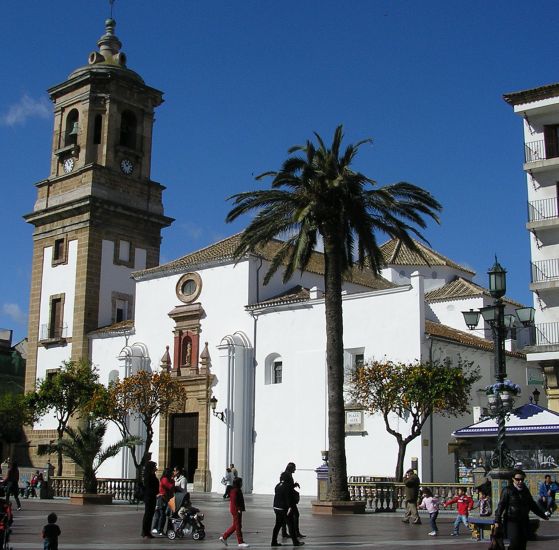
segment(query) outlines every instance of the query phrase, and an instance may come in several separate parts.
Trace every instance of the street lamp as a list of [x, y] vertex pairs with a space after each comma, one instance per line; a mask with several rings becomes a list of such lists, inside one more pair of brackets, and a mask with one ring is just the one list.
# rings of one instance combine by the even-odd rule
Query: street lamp
[[223, 422], [227, 424], [227, 412], [226, 410], [222, 411], [216, 411], [216, 409], [218, 401], [216, 397], [212, 396], [210, 400], [210, 404], [212, 412], [213, 415]]
[[506, 391], [505, 380], [507, 376], [506, 367], [505, 342], [508, 330], [515, 327], [517, 318], [523, 326], [532, 326], [534, 317], [534, 308], [518, 308], [515, 315], [505, 314], [505, 306], [502, 299], [506, 291], [506, 270], [500, 265], [495, 256], [495, 264], [488, 270], [489, 280], [489, 291], [494, 300], [493, 305], [481, 308], [477, 311], [472, 310], [463, 312], [465, 323], [471, 331], [476, 329], [481, 315], [492, 331], [495, 352], [494, 357], [495, 390], [489, 397], [489, 408], [492, 416], [497, 419], [498, 425], [497, 444], [490, 461], [491, 468], [501, 470], [513, 468], [515, 461], [508, 448], [505, 441], [506, 430], [505, 425], [506, 418], [512, 409], [513, 405], [512, 395]]

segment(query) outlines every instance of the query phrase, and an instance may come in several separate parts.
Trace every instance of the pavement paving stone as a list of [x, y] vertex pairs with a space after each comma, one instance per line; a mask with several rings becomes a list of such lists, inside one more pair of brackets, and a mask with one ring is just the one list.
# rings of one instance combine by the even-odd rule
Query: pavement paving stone
[[[189, 538], [170, 540], [165, 537], [143, 540], [139, 534], [144, 507], [120, 503], [109, 506], [76, 506], [63, 499], [45, 500], [31, 499], [22, 501], [23, 510], [16, 513], [11, 542], [13, 549], [42, 549], [41, 530], [50, 512], [56, 512], [62, 533], [59, 542], [59, 549], [92, 550], [96, 549], [139, 550], [185, 548], [189, 550], [212, 550], [225, 548], [218, 538], [230, 524], [229, 503], [216, 494], [193, 494], [193, 503], [205, 513], [206, 540], [196, 541]], [[387, 550], [406, 548], [451, 548], [455, 550], [486, 550], [489, 541], [475, 542], [466, 532], [458, 537], [450, 537], [454, 516], [453, 512], [442, 512], [438, 521], [440, 536], [430, 538], [428, 517], [424, 514], [423, 525], [409, 525], [401, 523], [401, 513], [390, 514], [386, 513], [349, 516], [325, 516], [313, 515], [310, 510], [310, 498], [302, 498], [300, 505], [300, 529], [308, 537], [303, 540], [307, 549], [344, 549], [381, 548]], [[274, 520], [271, 495], [245, 495], [247, 510], [243, 516], [243, 531], [250, 548], [269, 548]], [[542, 523], [539, 540], [528, 544], [529, 550], [555, 550], [559, 540], [559, 517]], [[238, 548], [234, 535], [229, 540], [229, 548]], [[283, 546], [291, 548], [289, 538]]]

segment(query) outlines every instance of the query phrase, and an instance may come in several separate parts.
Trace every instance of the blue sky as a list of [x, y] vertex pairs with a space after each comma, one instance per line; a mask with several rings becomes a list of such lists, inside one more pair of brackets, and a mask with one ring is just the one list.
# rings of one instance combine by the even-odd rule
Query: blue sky
[[[336, 126], [343, 122], [348, 142], [372, 136], [374, 145], [361, 148], [356, 167], [382, 184], [406, 180], [430, 190], [444, 206], [441, 226], [431, 224], [425, 234], [433, 248], [478, 272], [477, 281], [485, 286], [495, 252], [508, 271], [509, 297], [529, 303], [529, 242], [526, 230], [526, 183], [522, 170], [523, 150], [521, 120], [502, 99], [502, 94], [557, 81], [557, 1], [491, 1], [259, 0], [116, 0], [114, 15], [129, 67], [140, 73], [148, 84], [165, 92], [165, 103], [158, 109], [154, 135], [152, 178], [166, 185], [165, 211], [177, 221], [163, 233], [161, 260], [167, 261], [241, 230], [247, 220], [228, 225], [223, 221], [231, 205], [225, 201], [231, 194], [263, 186], [252, 176], [279, 166], [289, 146], [303, 142], [316, 130], [329, 141]], [[53, 122], [46, 89], [65, 80], [74, 69], [85, 64], [102, 33], [109, 9], [107, 0], [3, 2], [3, 84], [0, 88], [0, 230], [3, 252], [0, 267], [0, 327], [13, 328], [15, 341], [26, 334], [33, 229], [21, 217], [32, 210], [36, 192], [34, 184], [48, 176]]]

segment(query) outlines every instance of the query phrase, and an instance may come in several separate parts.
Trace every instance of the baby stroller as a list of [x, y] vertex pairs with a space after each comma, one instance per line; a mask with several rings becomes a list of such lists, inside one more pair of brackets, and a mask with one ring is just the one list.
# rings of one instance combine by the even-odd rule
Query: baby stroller
[[205, 537], [205, 527], [202, 522], [204, 515], [200, 510], [192, 506], [190, 502], [190, 495], [187, 491], [183, 493], [176, 493], [169, 503], [169, 507], [172, 512], [168, 520], [167, 537], [171, 540], [187, 536], [191, 536], [193, 540], [203, 540]]

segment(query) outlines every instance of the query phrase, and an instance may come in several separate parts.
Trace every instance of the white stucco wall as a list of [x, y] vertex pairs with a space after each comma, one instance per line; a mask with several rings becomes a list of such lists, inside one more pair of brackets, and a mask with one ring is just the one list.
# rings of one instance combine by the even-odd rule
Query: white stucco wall
[[146, 249], [135, 248], [134, 253], [134, 269], [121, 265], [115, 265], [114, 260], [114, 249], [115, 243], [112, 241], [102, 240], [102, 251], [100, 285], [99, 294], [99, 311], [98, 326], [104, 326], [109, 325], [112, 321], [112, 293], [115, 292], [134, 296], [135, 290], [135, 283], [131, 276], [132, 271], [145, 269], [146, 265]]

